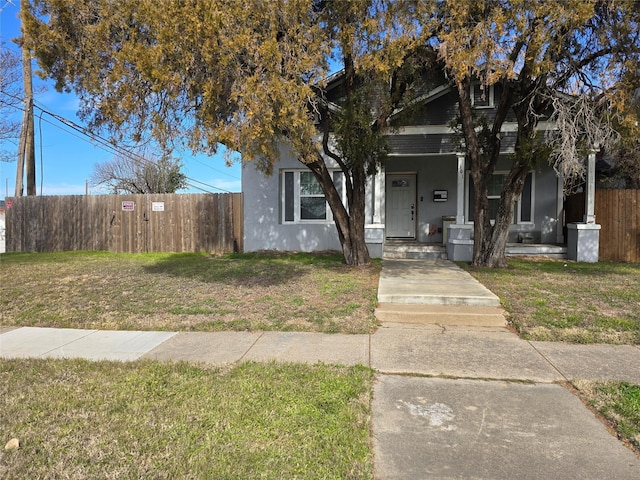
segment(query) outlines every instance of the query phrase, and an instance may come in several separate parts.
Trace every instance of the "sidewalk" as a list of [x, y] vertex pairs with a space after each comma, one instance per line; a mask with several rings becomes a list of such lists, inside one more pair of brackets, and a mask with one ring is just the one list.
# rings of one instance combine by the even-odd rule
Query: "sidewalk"
[[386, 323], [372, 335], [356, 335], [286, 332], [168, 332], [112, 331], [24, 327], [0, 330], [0, 358], [83, 358], [91, 360], [129, 361], [143, 359], [186, 361], [225, 364], [243, 361], [267, 361], [271, 360], [313, 363], [320, 362], [350, 365], [361, 364], [370, 366], [381, 374], [398, 375], [436, 376], [472, 379], [486, 379], [548, 383], [560, 382], [578, 378], [590, 380], [616, 380], [640, 383], [640, 347], [631, 346], [597, 345], [576, 345], [526, 341], [504, 328]]
[[[640, 478], [640, 459], [618, 441], [580, 401], [559, 383], [573, 379], [622, 380], [640, 384], [640, 348], [634, 346], [578, 345], [524, 341], [503, 327], [438, 324], [412, 319], [408, 322], [385, 322], [373, 335], [344, 335], [284, 332], [225, 332], [213, 333], [139, 332], [36, 328], [0, 329], [0, 358], [33, 357], [52, 358], [75, 357], [129, 361], [138, 359], [181, 360], [222, 364], [248, 360], [267, 361], [319, 362], [368, 365], [378, 372], [373, 394], [373, 439], [376, 479], [465, 478], [488, 479], [537, 478], [590, 479]], [[479, 297], [493, 301], [495, 296], [451, 262], [418, 260], [384, 262], [380, 281], [379, 297], [392, 304], [430, 305], [471, 308]], [[479, 308], [488, 306], [484, 299], [475, 305]], [[435, 285], [446, 285], [436, 293]], [[415, 281], [421, 275], [426, 282]]]

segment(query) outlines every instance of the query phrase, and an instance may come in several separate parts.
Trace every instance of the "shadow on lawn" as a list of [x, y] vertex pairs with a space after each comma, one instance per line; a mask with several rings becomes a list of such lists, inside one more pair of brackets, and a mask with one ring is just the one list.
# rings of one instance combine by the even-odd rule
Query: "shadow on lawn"
[[316, 254], [265, 252], [216, 256], [204, 253], [179, 253], [157, 260], [154, 264], [143, 267], [146, 272], [152, 274], [166, 275], [199, 281], [205, 283], [221, 283], [247, 286], [274, 285], [286, 284], [291, 280], [309, 273], [311, 269], [341, 270], [346, 267], [342, 261], [342, 257], [336, 253]]

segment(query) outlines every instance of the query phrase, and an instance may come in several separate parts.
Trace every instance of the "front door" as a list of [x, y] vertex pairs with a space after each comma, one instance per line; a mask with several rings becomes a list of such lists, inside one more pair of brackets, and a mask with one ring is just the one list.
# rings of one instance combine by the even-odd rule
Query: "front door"
[[386, 237], [403, 238], [415, 238], [416, 196], [416, 174], [386, 174]]

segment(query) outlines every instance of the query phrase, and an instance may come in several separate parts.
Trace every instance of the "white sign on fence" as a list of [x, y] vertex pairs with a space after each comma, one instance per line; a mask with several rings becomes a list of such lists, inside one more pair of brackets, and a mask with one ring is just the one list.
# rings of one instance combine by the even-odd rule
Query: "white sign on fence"
[[164, 202], [152, 202], [152, 211], [157, 212], [162, 212], [165, 210], [165, 206]]

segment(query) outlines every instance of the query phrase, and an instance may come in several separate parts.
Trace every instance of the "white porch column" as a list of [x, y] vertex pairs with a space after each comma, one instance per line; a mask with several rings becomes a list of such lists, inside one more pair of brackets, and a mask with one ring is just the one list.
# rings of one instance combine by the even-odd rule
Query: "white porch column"
[[601, 226], [595, 223], [595, 155], [597, 150], [595, 149], [588, 154], [587, 175], [585, 197], [585, 214], [583, 223], [572, 223], [567, 225], [568, 235], [567, 241], [568, 257], [569, 259], [581, 262], [598, 262], [599, 256], [599, 235]]
[[450, 260], [457, 261], [471, 261], [473, 256], [473, 245], [472, 234], [473, 226], [465, 224], [464, 206], [465, 194], [465, 153], [457, 153], [457, 180], [456, 211], [455, 224], [449, 226], [446, 245], [447, 255]]
[[586, 224], [596, 224], [595, 213], [595, 176], [596, 150], [591, 150], [588, 156], [586, 185], [585, 200], [585, 214], [583, 220]]
[[457, 153], [457, 184], [456, 207], [456, 225], [463, 225], [465, 221], [464, 216], [465, 170], [465, 153]]
[[373, 206], [374, 210], [372, 219], [374, 224], [379, 224], [384, 223], [385, 194], [385, 172], [384, 167], [381, 166], [378, 173], [374, 177], [374, 199]]

